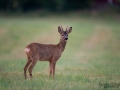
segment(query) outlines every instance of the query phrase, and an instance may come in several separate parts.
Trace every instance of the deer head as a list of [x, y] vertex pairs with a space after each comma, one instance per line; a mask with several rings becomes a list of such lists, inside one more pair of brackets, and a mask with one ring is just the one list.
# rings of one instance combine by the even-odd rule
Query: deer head
[[65, 31], [63, 30], [62, 26], [58, 26], [58, 32], [60, 33], [61, 37], [61, 39], [67, 41], [68, 39], [68, 34], [71, 33], [72, 29], [72, 28], [71, 26], [68, 30], [68, 25]]

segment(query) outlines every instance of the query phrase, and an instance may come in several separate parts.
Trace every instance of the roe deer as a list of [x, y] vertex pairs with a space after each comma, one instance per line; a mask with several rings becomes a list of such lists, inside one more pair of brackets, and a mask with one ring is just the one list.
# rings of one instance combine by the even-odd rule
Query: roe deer
[[31, 79], [32, 77], [32, 72], [33, 68], [37, 62], [38, 60], [43, 61], [49, 61], [49, 65], [50, 69], [49, 74], [49, 79], [52, 73], [52, 77], [54, 78], [55, 70], [55, 66], [57, 61], [60, 57], [65, 48], [68, 38], [68, 34], [71, 33], [72, 29], [72, 27], [71, 27], [68, 29], [66, 28], [65, 32], [62, 27], [63, 26], [58, 26], [58, 32], [60, 33], [61, 39], [60, 37], [60, 41], [57, 45], [49, 44], [44, 44], [36, 43], [32, 43], [26, 46], [25, 51], [27, 55], [27, 59], [28, 59], [26, 64], [24, 68], [24, 73], [25, 79], [27, 78], [26, 71], [29, 65], [30, 65], [29, 69], [28, 69], [30, 77]]

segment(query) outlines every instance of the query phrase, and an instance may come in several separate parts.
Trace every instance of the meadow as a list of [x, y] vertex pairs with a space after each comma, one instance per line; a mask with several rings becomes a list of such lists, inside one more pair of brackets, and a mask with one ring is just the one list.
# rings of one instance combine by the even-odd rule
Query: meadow
[[[116, 90], [120, 89], [120, 32], [120, 19], [112, 16], [100, 16], [84, 15], [79, 13], [74, 15], [73, 14], [63, 15], [39, 16], [35, 17], [29, 16], [30, 17], [24, 16], [0, 16], [0, 90], [89, 90]], [[55, 79], [48, 78], [49, 70], [49, 64], [47, 61], [43, 62], [44, 61], [39, 61], [36, 65], [33, 70], [33, 79], [28, 78], [27, 80], [24, 79], [23, 70], [25, 64], [27, 60], [24, 50], [27, 45], [32, 42], [36, 42], [48, 44], [56, 44], [60, 41], [60, 36], [58, 32], [58, 27], [60, 23], [61, 22], [64, 29], [68, 26], [66, 25], [74, 27], [69, 37], [65, 50], [60, 58], [57, 63], [56, 68]]]

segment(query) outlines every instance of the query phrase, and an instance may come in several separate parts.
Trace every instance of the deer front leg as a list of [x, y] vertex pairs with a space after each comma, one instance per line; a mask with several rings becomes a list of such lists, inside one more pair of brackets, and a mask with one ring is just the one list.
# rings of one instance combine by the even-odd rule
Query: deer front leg
[[53, 79], [54, 79], [55, 72], [55, 68], [56, 62], [55, 60], [52, 65], [52, 69]]
[[49, 75], [49, 79], [51, 75], [51, 73], [54, 80], [55, 69], [56, 61], [52, 60], [54, 61], [49, 62], [49, 69], [50, 67]]
[[53, 63], [49, 62], [49, 80], [50, 78], [50, 77], [52, 73], [52, 64]]
[[32, 77], [32, 71], [34, 67], [37, 62], [37, 60], [33, 60], [32, 63], [29, 68], [29, 73], [31, 79]]

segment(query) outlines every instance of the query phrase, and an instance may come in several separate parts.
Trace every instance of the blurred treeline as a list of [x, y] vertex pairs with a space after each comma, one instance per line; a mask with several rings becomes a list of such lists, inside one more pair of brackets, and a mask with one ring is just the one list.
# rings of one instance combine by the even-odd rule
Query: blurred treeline
[[25, 11], [39, 10], [43, 10], [41, 9], [52, 11], [65, 11], [82, 9], [89, 8], [94, 0], [0, 0], [0, 11], [9, 11], [13, 12], [18, 11], [27, 12]]

